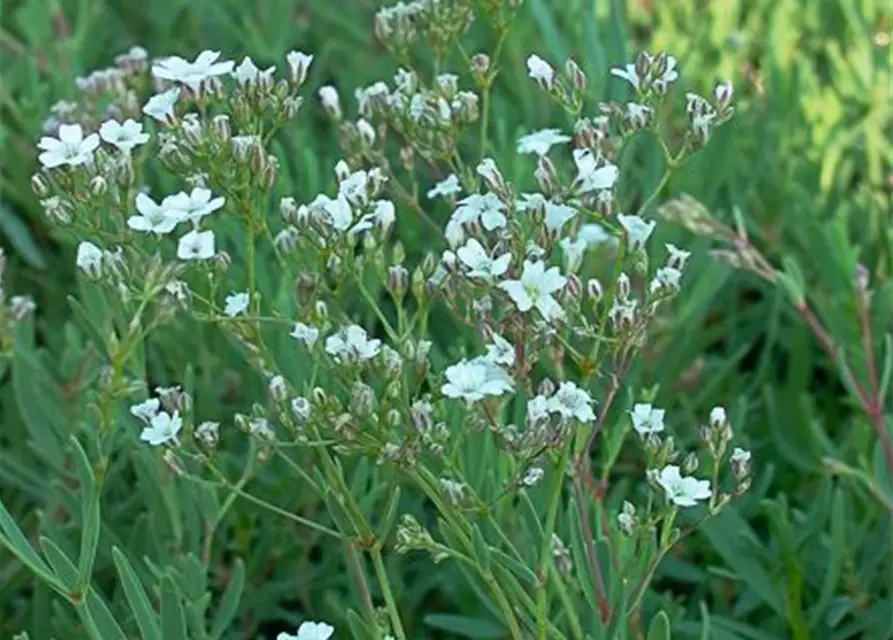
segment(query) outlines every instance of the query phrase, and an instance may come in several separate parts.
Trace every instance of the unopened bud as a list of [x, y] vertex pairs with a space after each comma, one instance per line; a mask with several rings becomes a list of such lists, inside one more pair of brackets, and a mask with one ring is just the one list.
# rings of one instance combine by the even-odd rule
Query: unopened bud
[[594, 303], [600, 302], [603, 297], [603, 287], [598, 279], [592, 278], [587, 281], [587, 293]]
[[630, 279], [625, 273], [621, 273], [618, 277], [616, 283], [617, 298], [622, 301], [628, 300], [630, 293]]
[[650, 55], [645, 52], [640, 52], [636, 57], [634, 61], [635, 73], [640, 78], [646, 77], [649, 73], [652, 61]]
[[337, 91], [333, 86], [328, 85], [323, 87], [319, 91], [319, 97], [324, 108], [330, 117], [336, 121], [340, 121], [342, 117], [342, 112], [340, 102], [340, 98]]
[[298, 97], [288, 96], [282, 100], [282, 112], [285, 118], [289, 120], [294, 119], [297, 115], [303, 102], [302, 98]]
[[470, 65], [470, 70], [478, 85], [483, 87], [488, 85], [489, 80], [487, 75], [490, 67], [490, 59], [488, 55], [483, 53], [478, 53], [471, 58]]
[[400, 298], [405, 295], [408, 285], [409, 274], [407, 269], [401, 265], [394, 265], [388, 268], [388, 277], [387, 282], [389, 291], [396, 297]]
[[92, 194], [96, 196], [102, 196], [106, 194], [108, 190], [108, 183], [104, 176], [98, 175], [90, 180], [90, 189]]
[[538, 387], [538, 395], [546, 397], [551, 397], [554, 393], [556, 388], [554, 384], [550, 378], [546, 377], [541, 381]]
[[538, 161], [538, 165], [535, 174], [535, 176], [541, 191], [548, 196], [554, 192], [558, 181], [557, 172], [553, 163], [547, 156], [543, 156]]
[[732, 83], [727, 80], [716, 83], [714, 90], [714, 97], [719, 108], [722, 112], [730, 106], [734, 92]]
[[232, 136], [230, 120], [229, 116], [225, 114], [220, 114], [213, 117], [212, 124], [216, 138], [223, 144], [227, 145], [229, 142]]
[[40, 173], [34, 173], [31, 178], [31, 186], [34, 193], [38, 198], [43, 199], [47, 197], [49, 193], [49, 185], [44, 175]]
[[269, 380], [268, 387], [268, 393], [272, 401], [276, 403], [281, 403], [287, 398], [287, 386], [284, 377], [280, 375], [276, 375]]
[[698, 470], [699, 464], [699, 460], [697, 454], [694, 452], [690, 452], [686, 457], [683, 465], [683, 469], [686, 474], [691, 474]]
[[579, 94], [585, 92], [587, 84], [587, 79], [585, 74], [578, 64], [573, 59], [568, 58], [565, 63], [565, 72], [570, 80], [575, 92]]

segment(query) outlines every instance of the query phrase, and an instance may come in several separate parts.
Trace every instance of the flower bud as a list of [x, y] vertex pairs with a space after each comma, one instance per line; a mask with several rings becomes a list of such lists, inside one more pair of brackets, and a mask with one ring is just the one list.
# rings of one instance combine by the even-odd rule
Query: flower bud
[[297, 115], [303, 102], [302, 98], [289, 96], [282, 101], [282, 112], [284, 117], [288, 120], [294, 119]]
[[709, 416], [710, 427], [718, 431], [726, 425], [727, 421], [727, 417], [725, 409], [721, 406], [717, 406], [712, 409]]
[[477, 84], [482, 87], [487, 86], [489, 80], [487, 75], [490, 67], [490, 57], [484, 53], [478, 53], [471, 58], [470, 65], [470, 70]]
[[571, 273], [567, 277], [566, 285], [564, 290], [569, 297], [573, 299], [578, 299], [582, 294], [582, 283], [579, 277], [575, 274]]
[[538, 165], [535, 173], [535, 177], [542, 192], [547, 196], [553, 193], [558, 182], [558, 178], [556, 169], [553, 163], [546, 155], [538, 159]]
[[108, 183], [104, 176], [100, 175], [96, 175], [90, 182], [90, 189], [92, 194], [98, 197], [100, 197], [106, 194], [108, 190]]
[[216, 138], [224, 145], [228, 145], [232, 136], [230, 120], [229, 116], [225, 114], [220, 114], [213, 117], [212, 124]]
[[319, 89], [319, 97], [323, 107], [331, 118], [336, 121], [340, 121], [342, 117], [340, 98], [337, 91], [333, 86], [327, 85]]
[[683, 465], [683, 469], [684, 473], [690, 475], [697, 471], [699, 467], [699, 460], [697, 454], [694, 452], [690, 452], [686, 457]]
[[618, 299], [624, 302], [627, 301], [630, 295], [630, 279], [625, 273], [621, 273], [618, 277], [616, 283], [616, 292]]
[[592, 278], [587, 281], [587, 293], [593, 302], [593, 303], [597, 303], [601, 301], [603, 297], [603, 288], [599, 280], [594, 278]]
[[568, 58], [565, 63], [565, 72], [570, 80], [574, 91], [578, 94], [585, 92], [587, 84], [587, 79], [585, 74], [578, 64], [573, 59]]
[[407, 269], [401, 265], [392, 265], [388, 270], [387, 285], [390, 292], [397, 298], [402, 298], [407, 291], [409, 275]]
[[652, 63], [651, 56], [646, 52], [640, 52], [636, 57], [634, 61], [635, 74], [640, 78], [644, 78], [648, 75]]
[[269, 396], [274, 403], [281, 403], [287, 398], [287, 386], [284, 377], [280, 375], [275, 375], [269, 380], [267, 389]]
[[538, 387], [537, 394], [546, 397], [552, 396], [555, 392], [556, 387], [549, 377], [545, 377], [540, 383]]
[[725, 110], [730, 106], [734, 92], [732, 83], [727, 80], [716, 83], [714, 90], [714, 97], [721, 112]]
[[49, 194], [49, 185], [44, 175], [40, 173], [34, 173], [31, 178], [31, 186], [34, 193], [39, 199], [45, 199]]
[[219, 422], [204, 421], [196, 427], [195, 435], [199, 442], [207, 449], [214, 449], [218, 443], [219, 439]]

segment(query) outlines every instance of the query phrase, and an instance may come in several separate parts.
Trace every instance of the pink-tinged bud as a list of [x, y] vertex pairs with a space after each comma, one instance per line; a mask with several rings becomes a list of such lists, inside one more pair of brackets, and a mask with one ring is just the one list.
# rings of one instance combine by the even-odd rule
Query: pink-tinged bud
[[586, 91], [587, 83], [587, 79], [585, 74], [578, 64], [572, 59], [569, 57], [565, 63], [565, 72], [570, 80], [575, 92], [581, 94]]
[[714, 97], [718, 106], [721, 111], [727, 109], [730, 105], [733, 97], [734, 91], [732, 83], [727, 80], [716, 83], [714, 90]]

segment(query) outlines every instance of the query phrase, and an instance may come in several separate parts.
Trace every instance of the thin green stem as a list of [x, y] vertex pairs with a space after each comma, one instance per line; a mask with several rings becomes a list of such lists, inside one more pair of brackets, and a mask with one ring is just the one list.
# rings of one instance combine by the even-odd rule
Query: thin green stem
[[363, 568], [354, 541], [346, 541], [347, 555], [347, 563], [355, 579], [359, 593], [364, 617], [368, 625], [374, 629], [376, 626], [376, 620], [375, 609], [371, 597], [364, 569]]
[[546, 589], [548, 582], [548, 569], [552, 564], [551, 541], [556, 525], [558, 509], [561, 502], [561, 493], [564, 477], [564, 471], [570, 456], [571, 439], [569, 437], [562, 450], [555, 472], [549, 496], [549, 505], [540, 552], [539, 563], [536, 573], [537, 579], [536, 591], [537, 609], [537, 640], [545, 640], [546, 636], [547, 610], [547, 599]]
[[384, 564], [381, 552], [379, 547], [376, 546], [369, 550], [375, 571], [385, 602], [388, 615], [391, 621], [392, 628], [397, 640], [406, 640], [406, 636], [399, 615]]

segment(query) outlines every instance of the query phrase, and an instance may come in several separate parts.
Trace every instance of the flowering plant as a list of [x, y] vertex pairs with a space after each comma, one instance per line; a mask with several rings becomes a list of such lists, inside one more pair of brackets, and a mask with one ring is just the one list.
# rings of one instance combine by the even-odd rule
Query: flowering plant
[[[402, 64], [392, 80], [357, 89], [354, 119], [333, 86], [320, 88], [318, 101], [339, 130], [343, 159], [334, 166], [335, 187], [312, 197], [275, 193], [285, 160], [276, 135], [299, 115], [313, 56], [295, 50], [278, 68], [261, 69], [247, 56], [238, 65], [215, 51], [151, 60], [138, 48], [116, 59], [116, 67], [81, 80], [84, 103], [60, 106], [39, 144], [41, 169], [31, 183], [48, 217], [77, 243], [80, 295], [72, 305], [101, 362], [82, 415], [68, 442], [83, 495], [82, 534], [76, 561], [51, 540], [39, 555], [8, 516], [3, 520], [4, 544], [73, 607], [91, 638], [125, 638], [134, 627], [144, 637], [222, 637], [236, 612], [245, 576], [238, 562], [213, 618], [205, 578], [219, 552], [220, 531], [248, 503], [342, 545], [355, 599], [334, 624], [355, 638], [412, 638], [388, 564], [408, 553], [457, 568], [503, 636], [514, 638], [615, 638], [649, 629], [668, 638], [667, 615], [645, 597], [657, 566], [676, 544], [749, 488], [750, 453], [734, 447], [730, 417], [717, 406], [702, 425], [674, 424], [655, 403], [655, 391], [631, 387], [627, 381], [657, 322], [684, 288], [688, 251], [669, 244], [654, 252], [649, 242], [658, 224], [648, 216], [671, 176], [733, 113], [731, 84], [718, 83], [710, 97], [674, 94], [679, 71], [672, 55], [643, 53], [612, 74], [629, 85], [634, 99], [625, 103], [595, 101], [582, 68], [570, 58], [557, 69], [536, 54], [525, 61], [530, 79], [566, 113], [573, 126], [541, 128], [516, 140], [524, 182], [511, 182], [494, 158], [489, 107], [503, 40], [521, 3], [421, 0], [382, 9], [374, 33]], [[191, 549], [177, 520], [182, 548], [145, 559], [162, 603], [157, 613], [130, 559], [110, 541], [100, 544], [103, 487], [110, 473], [126, 473], [123, 451], [133, 452], [136, 468], [198, 511]], [[192, 334], [225, 336], [266, 390], [228, 415], [195, 394], [196, 379], [215, 376], [214, 361], [197, 362], [186, 371], [159, 372], [152, 367], [152, 350], [182, 348]], [[636, 205], [623, 170], [626, 145], [644, 136], [653, 139], [665, 163], [662, 178]], [[117, 617], [90, 585], [95, 562], [112, 558], [133, 615]], [[325, 507], [310, 514], [275, 504], [263, 489], [293, 482]], [[498, 36], [493, 52], [467, 55], [460, 42], [473, 20], [485, 20]], [[423, 225], [431, 232], [430, 253], [408, 257], [399, 233]], [[439, 61], [435, 72], [412, 68], [411, 50], [423, 42]], [[291, 638], [329, 638], [334, 626], [304, 621]], [[450, 50], [458, 50], [465, 66], [450, 74], [438, 68]], [[259, 278], [259, 262], [275, 260], [279, 282]], [[178, 186], [161, 190], [154, 178], [161, 171]], [[686, 434], [697, 434], [692, 447], [676, 444]]]

